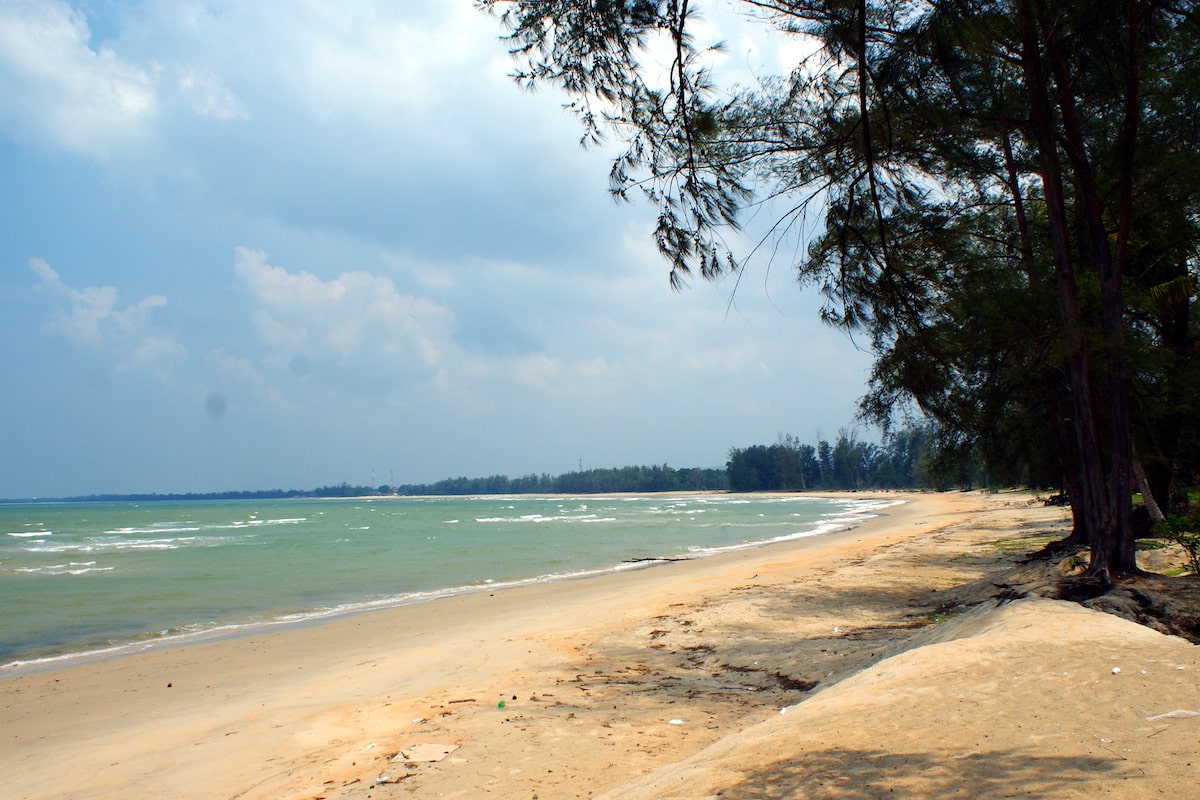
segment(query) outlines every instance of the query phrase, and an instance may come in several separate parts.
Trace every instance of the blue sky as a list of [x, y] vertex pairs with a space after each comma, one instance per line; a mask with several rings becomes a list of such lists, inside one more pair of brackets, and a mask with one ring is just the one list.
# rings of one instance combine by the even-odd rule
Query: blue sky
[[[462, 0], [262, 2], [258, 0], [0, 0], [0, 302], [5, 384], [0, 396], [0, 497], [312, 487], [332, 483], [430, 482], [446, 476], [537, 473], [622, 465], [723, 466], [729, 447], [774, 442], [779, 433], [830, 437], [851, 421], [871, 358], [815, 318], [818, 299], [795, 285], [786, 257], [753, 261], [737, 287], [729, 280], [673, 293], [651, 239], [652, 208], [612, 203], [606, 192], [609, 152], [577, 146], [581, 131], [554, 91], [523, 92], [513, 84], [499, 24]], [[745, 39], [729, 18], [716, 17], [707, 32], [731, 42], [725, 73], [780, 70], [790, 47]]]

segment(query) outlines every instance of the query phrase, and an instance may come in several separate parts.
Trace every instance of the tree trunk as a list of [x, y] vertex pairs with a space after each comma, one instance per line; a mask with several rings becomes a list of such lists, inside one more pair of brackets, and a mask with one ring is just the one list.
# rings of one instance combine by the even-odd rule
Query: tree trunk
[[[1122, 490], [1111, 484], [1120, 480], [1120, 457], [1107, 460], [1100, 433], [1101, 428], [1093, 385], [1091, 364], [1069, 230], [1070, 219], [1064, 189], [1060, 136], [1050, 96], [1051, 77], [1041, 48], [1044, 41], [1054, 40], [1053, 30], [1043, 37], [1033, 0], [1019, 0], [1016, 4], [1022, 47], [1021, 57], [1030, 109], [1029, 130], [1039, 161], [1060, 313], [1067, 352], [1068, 379], [1078, 459], [1079, 495], [1071, 498], [1073, 511], [1077, 511], [1088, 531], [1090, 551], [1089, 573], [1107, 582], [1114, 571], [1125, 571], [1128, 565], [1122, 551], [1125, 543], [1117, 499]], [[1112, 412], [1128, 414], [1128, 403], [1121, 409], [1121, 397], [1115, 397]], [[1106, 427], [1110, 437], [1122, 431], [1119, 420]], [[1101, 310], [1106, 322], [1111, 320], [1111, 308]], [[1114, 296], [1109, 293], [1101, 304], [1112, 303]], [[1060, 101], [1059, 111], [1071, 112]], [[1050, 71], [1066, 65], [1049, 64]], [[1122, 482], [1128, 499], [1128, 481]], [[1126, 415], [1124, 429], [1130, 429]], [[1132, 540], [1128, 551], [1132, 557]], [[1119, 303], [1119, 290], [1114, 298]]]
[[1133, 462], [1133, 469], [1136, 480], [1142, 494], [1143, 500], [1153, 524], [1161, 523], [1166, 519], [1160, 507], [1155, 498], [1145, 472], [1139, 460], [1135, 458]]
[[1077, 500], [1083, 493], [1079, 469], [1078, 457], [1071, 446], [1071, 427], [1066, 421], [1059, 393], [1061, 389], [1047, 372], [1044, 382], [1045, 389], [1050, 397], [1052, 416], [1050, 424], [1054, 436], [1063, 488], [1070, 502], [1073, 523], [1070, 535], [1063, 540], [1063, 544], [1085, 546], [1091, 540], [1082, 506]]
[[1075, 217], [1084, 229], [1089, 252], [1100, 286], [1100, 331], [1106, 407], [1102, 456], [1107, 498], [1103, 528], [1094, 534], [1090, 570], [1107, 579], [1110, 573], [1137, 573], [1132, 516], [1133, 468], [1131, 391], [1125, 353], [1125, 327], [1122, 283], [1131, 216], [1133, 159], [1138, 123], [1137, 64], [1136, 60], [1137, 18], [1132, 9], [1128, 20], [1129, 45], [1125, 55], [1128, 66], [1124, 115], [1119, 144], [1120, 191], [1116, 256], [1112, 251], [1090, 154], [1079, 118], [1073, 87], [1074, 81], [1053, 20], [1047, 18], [1043, 25], [1046, 54], [1057, 90], [1057, 104], [1061, 122], [1060, 140], [1075, 182]]

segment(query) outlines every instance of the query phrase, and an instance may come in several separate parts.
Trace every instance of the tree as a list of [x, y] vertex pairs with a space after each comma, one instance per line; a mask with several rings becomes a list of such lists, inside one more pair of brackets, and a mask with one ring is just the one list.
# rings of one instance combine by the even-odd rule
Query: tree
[[[1037, 455], [1037, 473], [1055, 463], [1070, 496], [1078, 536], [1091, 546], [1089, 571], [1101, 580], [1136, 570], [1131, 519], [1135, 395], [1141, 351], [1191, 345], [1169, 331], [1194, 301], [1195, 196], [1185, 178], [1145, 167], [1180, 141], [1162, 122], [1173, 115], [1193, 122], [1198, 74], [1193, 0], [941, 0], [746, 0], [733, 4], [785, 35], [808, 37], [815, 53], [786, 76], [761, 76], [758, 87], [718, 87], [693, 36], [698, 4], [682, 0], [479, 0], [479, 5], [502, 15], [522, 82], [565, 88], [591, 140], [613, 128], [627, 145], [611, 171], [611, 192], [624, 199], [639, 189], [658, 211], [655, 237], [676, 287], [694, 273], [709, 278], [742, 266], [721, 237], [750, 201], [783, 203], [772, 233], [786, 235], [819, 203], [825, 227], [796, 268], [827, 300], [822, 316], [831, 324], [868, 333], [879, 357], [865, 411], [886, 418], [897, 395], [911, 396], [960, 447], [1008, 459], [998, 428], [1054, 442], [1054, 456]], [[1174, 308], [1138, 318], [1136, 300], [1153, 295], [1143, 263], [1156, 250], [1169, 254], [1164, 272], [1186, 283]], [[1165, 398], [1180, 398], [1180, 362], [1166, 359], [1151, 380]], [[1178, 442], [1165, 442], [1148, 403], [1143, 428], [1159, 434], [1155, 461], [1179, 460]], [[1164, 180], [1166, 196], [1182, 204], [1159, 221], [1153, 213]], [[671, 52], [669, 68], [658, 73], [646, 55], [654, 46]]]
[[851, 429], [841, 429], [834, 445], [822, 440], [817, 447], [803, 444], [793, 435], [781, 435], [774, 445], [755, 445], [730, 449], [726, 469], [729, 488], [734, 491], [857, 490], [871, 488], [891, 489], [980, 485], [979, 476], [981, 464], [973, 447], [954, 440], [943, 441], [936, 425], [925, 423], [891, 429], [879, 444], [861, 441]]

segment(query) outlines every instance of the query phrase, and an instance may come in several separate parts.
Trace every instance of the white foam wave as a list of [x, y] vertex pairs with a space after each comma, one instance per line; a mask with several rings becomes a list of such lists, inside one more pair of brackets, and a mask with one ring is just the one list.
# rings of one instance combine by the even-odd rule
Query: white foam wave
[[46, 565], [37, 567], [22, 567], [12, 569], [16, 573], [53, 576], [70, 575], [80, 575], [92, 572], [103, 572], [112, 571], [116, 568], [112, 566], [96, 566], [96, 562], [76, 563], [72, 562], [67, 564]]
[[26, 539], [52, 536], [54, 532], [48, 531], [37, 531], [35, 532], [13, 532], [7, 533], [8, 536], [16, 538]]
[[103, 532], [107, 535], [126, 535], [149, 534], [162, 534], [166, 532], [177, 533], [198, 532], [204, 529], [199, 526], [177, 527], [165, 525], [156, 525], [147, 528], [129, 527], [124, 527], [112, 529]]
[[478, 517], [474, 519], [478, 523], [532, 523], [536, 524], [551, 523], [581, 523], [614, 522], [618, 519], [614, 517], [601, 517], [595, 514], [545, 516], [538, 514], [530, 514], [517, 517]]
[[26, 552], [48, 554], [99, 554], [126, 551], [156, 551], [173, 550], [189, 547], [218, 547], [238, 543], [242, 540], [229, 537], [184, 536], [180, 537], [137, 538], [93, 538], [83, 542], [38, 542], [22, 548]]
[[[849, 530], [876, 516], [878, 511], [891, 506], [903, 504], [904, 500], [873, 499], [857, 501], [840, 511], [825, 515], [828, 519], [811, 527], [763, 540], [749, 541], [743, 543], [723, 546], [689, 548], [689, 552], [703, 555], [707, 555], [753, 548], [768, 544], [779, 543]], [[768, 523], [762, 527], [771, 527], [778, 523]]]
[[170, 522], [155, 523], [147, 527], [122, 527], [105, 531], [106, 534], [115, 535], [161, 534], [168, 533], [197, 533], [206, 531], [237, 530], [268, 525], [295, 525], [304, 523], [309, 520], [305, 517], [298, 518], [262, 519], [252, 518], [245, 520], [239, 520], [228, 523], [216, 523], [202, 524], [192, 521]]

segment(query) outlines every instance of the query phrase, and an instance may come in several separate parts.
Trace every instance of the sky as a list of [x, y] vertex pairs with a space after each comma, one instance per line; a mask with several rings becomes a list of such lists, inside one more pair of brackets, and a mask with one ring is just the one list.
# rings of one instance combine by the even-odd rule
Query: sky
[[[0, 340], [2, 347], [0, 498], [424, 483], [455, 476], [519, 475], [645, 464], [723, 468], [730, 448], [773, 443], [785, 432], [812, 443], [852, 423], [871, 357], [817, 319], [818, 296], [797, 286], [787, 257], [755, 258], [740, 277], [673, 291], [651, 237], [654, 209], [641, 203], [615, 204], [606, 191], [614, 145], [580, 148], [581, 129], [556, 90], [524, 91], [514, 84], [500, 24], [464, 0], [78, 0], [0, 0]], [[731, 79], [788, 70], [790, 48], [715, 10], [700, 33], [729, 46], [714, 66]]]

